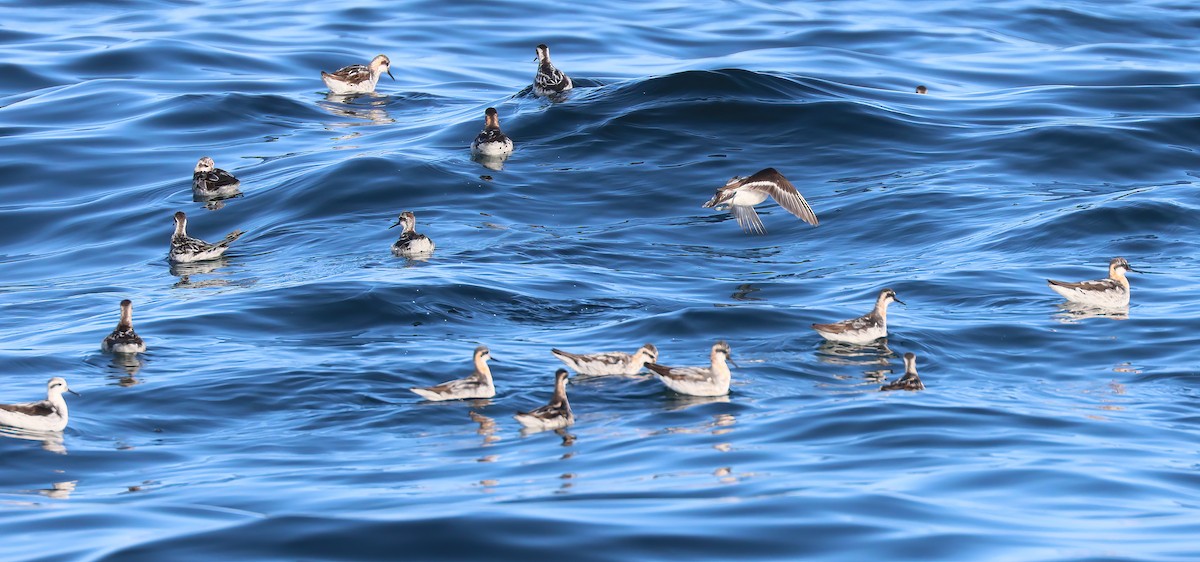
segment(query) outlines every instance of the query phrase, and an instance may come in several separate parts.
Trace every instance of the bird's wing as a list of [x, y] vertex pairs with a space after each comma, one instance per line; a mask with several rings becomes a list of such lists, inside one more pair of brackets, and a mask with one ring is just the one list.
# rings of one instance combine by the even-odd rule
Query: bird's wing
[[819, 222], [814, 212], [808, 203], [791, 182], [772, 168], [768, 168], [750, 177], [741, 187], [747, 189], [764, 193], [770, 196], [781, 206], [795, 216], [816, 227]]
[[762, 222], [753, 206], [745, 205], [730, 205], [731, 212], [744, 232], [759, 234], [765, 234], [766, 230]]

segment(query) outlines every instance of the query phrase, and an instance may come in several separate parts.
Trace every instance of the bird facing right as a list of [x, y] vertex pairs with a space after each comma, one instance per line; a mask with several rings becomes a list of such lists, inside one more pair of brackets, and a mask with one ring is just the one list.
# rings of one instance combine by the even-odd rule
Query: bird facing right
[[495, 396], [495, 389], [490, 369], [486, 362], [491, 358], [489, 348], [483, 344], [475, 349], [473, 356], [474, 372], [465, 378], [448, 381], [432, 387], [422, 388], [410, 388], [411, 391], [430, 401], [440, 401], [464, 399], [490, 398]]
[[731, 380], [731, 373], [726, 362], [732, 363], [730, 346], [724, 341], [718, 341], [710, 348], [710, 367], [669, 367], [649, 362], [645, 366], [649, 369], [670, 389], [680, 394], [705, 397], [714, 396], [723, 396], [728, 394]]
[[658, 358], [658, 350], [653, 344], [647, 343], [632, 354], [617, 351], [586, 354], [576, 354], [556, 349], [550, 351], [569, 367], [579, 374], [594, 376], [617, 375], [631, 376], [640, 373], [646, 363], [655, 363]]
[[395, 81], [394, 77], [390, 72], [390, 59], [385, 55], [379, 54], [367, 65], [352, 65], [344, 67], [332, 73], [322, 71], [321, 76], [331, 93], [341, 95], [350, 94], [373, 93], [380, 77], [385, 72]]
[[1116, 257], [1110, 261], [1108, 278], [1099, 280], [1092, 280], [1075, 283], [1047, 279], [1050, 288], [1071, 302], [1091, 306], [1105, 308], [1119, 308], [1128, 307], [1130, 300], [1130, 285], [1126, 277], [1126, 272], [1142, 273], [1132, 268], [1124, 257]]
[[881, 289], [872, 311], [861, 317], [828, 324], [812, 324], [812, 328], [820, 335], [827, 340], [862, 345], [887, 336], [887, 327], [886, 320], [888, 304], [892, 302], [905, 303], [899, 300], [895, 292], [889, 288]]
[[63, 392], [69, 392], [78, 396], [76, 392], [69, 389], [65, 380], [60, 377], [52, 377], [47, 384], [47, 398], [36, 402], [9, 404], [0, 404], [0, 425], [35, 431], [60, 431], [66, 427], [68, 420], [68, 409], [65, 401], [62, 396]]

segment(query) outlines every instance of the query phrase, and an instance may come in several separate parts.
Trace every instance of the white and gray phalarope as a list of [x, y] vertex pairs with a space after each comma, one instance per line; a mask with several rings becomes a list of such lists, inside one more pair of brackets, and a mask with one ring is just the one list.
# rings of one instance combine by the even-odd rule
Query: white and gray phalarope
[[730, 346], [724, 341], [718, 341], [712, 346], [710, 354], [711, 367], [669, 367], [649, 362], [645, 365], [670, 389], [680, 394], [694, 396], [722, 396], [728, 394], [731, 376], [727, 361], [737, 366], [730, 357]]
[[1130, 285], [1126, 277], [1126, 272], [1142, 273], [1132, 268], [1125, 258], [1117, 257], [1110, 261], [1108, 278], [1099, 280], [1092, 280], [1075, 283], [1052, 280], [1047, 280], [1050, 288], [1071, 302], [1091, 306], [1106, 308], [1121, 308], [1129, 305], [1130, 295]]
[[121, 315], [117, 327], [101, 342], [101, 350], [105, 352], [118, 353], [138, 353], [146, 351], [146, 345], [134, 330], [132, 322], [132, 301], [127, 299], [120, 302]]
[[426, 388], [410, 388], [411, 391], [431, 401], [443, 401], [447, 400], [489, 398], [495, 396], [495, 389], [491, 373], [487, 361], [491, 358], [489, 350], [486, 345], [480, 345], [475, 349], [473, 358], [474, 366], [474, 372], [469, 376], [465, 378], [444, 382], [435, 386]]
[[231, 243], [236, 240], [242, 235], [244, 231], [238, 230], [230, 233], [220, 242], [213, 244], [188, 236], [186, 232], [187, 218], [185, 212], [177, 212], [174, 216], [175, 225], [168, 257], [172, 261], [178, 263], [187, 263], [214, 259], [223, 255]]
[[474, 155], [488, 157], [506, 157], [512, 153], [514, 145], [512, 140], [501, 131], [496, 108], [487, 108], [485, 112], [485, 129], [480, 132], [472, 143], [471, 150]]
[[394, 255], [402, 257], [428, 257], [435, 249], [435, 243], [428, 237], [415, 231], [416, 218], [412, 211], [404, 211], [398, 217], [398, 221], [388, 229], [398, 226], [403, 227], [400, 237], [392, 246], [392, 251]]
[[565, 387], [568, 380], [568, 372], [560, 367], [555, 374], [555, 387], [551, 401], [545, 406], [540, 407], [529, 412], [518, 412], [513, 417], [526, 428], [533, 430], [548, 430], [559, 429], [573, 424], [575, 420], [566, 393]]
[[745, 178], [736, 176], [729, 180], [724, 187], [718, 188], [714, 196], [702, 206], [706, 208], [715, 208], [721, 205], [727, 205], [743, 231], [762, 234], [766, 231], [754, 207], [770, 196], [787, 211], [804, 221], [814, 226], [819, 224], [815, 214], [807, 202], [791, 182], [773, 168], [767, 168]]
[[332, 73], [322, 71], [321, 75], [324, 82], [332, 94], [357, 94], [374, 92], [376, 84], [381, 76], [385, 72], [395, 81], [394, 77], [390, 72], [390, 60], [387, 56], [379, 54], [367, 65], [352, 65], [344, 67]]
[[640, 372], [646, 363], [655, 363], [658, 358], [657, 348], [652, 344], [647, 343], [632, 354], [621, 352], [605, 352], [589, 354], [575, 354], [556, 349], [550, 350], [554, 355], [569, 367], [579, 374], [595, 376], [614, 375], [632, 376]]
[[11, 427], [35, 431], [60, 431], [65, 428], [68, 422], [68, 409], [65, 401], [62, 396], [63, 392], [69, 392], [78, 396], [76, 392], [69, 389], [65, 380], [60, 377], [54, 377], [47, 382], [47, 399], [34, 402], [13, 404], [0, 404], [0, 424]]
[[910, 352], [904, 354], [905, 373], [901, 378], [885, 385], [878, 390], [882, 391], [905, 390], [914, 391], [926, 389], [917, 372], [916, 365], [916, 355]]
[[200, 158], [194, 170], [193, 181], [193, 194], [197, 201], [201, 201], [219, 198], [229, 198], [240, 194], [240, 181], [227, 171], [215, 167], [215, 161], [211, 158], [207, 156]]
[[572, 80], [552, 64], [549, 53], [549, 48], [544, 44], [539, 44], [536, 48], [536, 59], [539, 64], [533, 87], [535, 95], [545, 97], [563, 93], [573, 88]]
[[871, 312], [861, 317], [829, 324], [812, 324], [812, 328], [827, 340], [856, 344], [865, 344], [887, 336], [887, 326], [886, 321], [888, 304], [894, 302], [905, 303], [899, 300], [895, 292], [888, 287], [879, 292], [875, 306]]

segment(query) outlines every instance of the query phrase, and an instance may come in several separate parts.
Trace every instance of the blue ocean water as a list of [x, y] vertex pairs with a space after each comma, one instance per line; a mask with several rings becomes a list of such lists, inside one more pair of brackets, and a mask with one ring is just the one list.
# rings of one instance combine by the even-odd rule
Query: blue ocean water
[[[0, 559], [41, 561], [527, 559], [550, 556], [582, 560], [1194, 560], [1200, 557], [1200, 489], [1197, 333], [1200, 329], [1199, 13], [1191, 2], [866, 1], [822, 2], [304, 2], [127, 0], [6, 4], [0, 20], [0, 401], [37, 400], [49, 376], [64, 376], [79, 393], [62, 438], [0, 438]], [[729, 340], [738, 367], [730, 397], [686, 400], [648, 378], [575, 380], [568, 389], [578, 422], [567, 431], [522, 434], [511, 415], [546, 402], [557, 363], [547, 350], [627, 350], [653, 341], [667, 365], [702, 364], [716, 339]], [[745, 236], [728, 214], [699, 207], [726, 179], [773, 165], [795, 182], [822, 221], [813, 229], [770, 202], [759, 209], [769, 234]], [[1128, 315], [1089, 317], [1063, 309], [1043, 279], [1098, 279], [1118, 254], [1138, 268]], [[881, 288], [893, 287], [908, 306], [892, 306], [887, 345], [856, 350], [825, 344], [808, 326], [864, 314]], [[465, 375], [477, 344], [491, 346], [499, 395], [488, 401], [428, 404], [405, 389]], [[165, 262], [174, 211], [189, 213], [191, 234], [211, 240], [237, 228], [248, 232], [219, 263], [179, 268]], [[318, 74], [382, 53], [394, 61], [376, 96], [328, 99]], [[191, 199], [191, 169], [204, 154], [241, 178], [243, 195], [213, 210]], [[535, 44], [544, 42], [578, 87], [557, 104], [528, 96]], [[468, 153], [489, 106], [518, 147], [500, 171], [481, 167]], [[150, 351], [131, 361], [98, 352], [125, 297]], [[439, 247], [428, 262], [392, 257], [394, 216], [408, 208]], [[876, 393], [881, 374], [894, 381], [908, 351], [917, 353], [924, 393]]]

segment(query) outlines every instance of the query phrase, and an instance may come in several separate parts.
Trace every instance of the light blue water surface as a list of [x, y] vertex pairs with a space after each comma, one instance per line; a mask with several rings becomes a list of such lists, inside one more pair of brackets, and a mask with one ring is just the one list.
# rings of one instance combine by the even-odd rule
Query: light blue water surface
[[[7, 3], [0, 18], [0, 400], [33, 400], [55, 374], [79, 391], [61, 439], [0, 438], [0, 559], [39, 561], [529, 559], [616, 560], [1192, 560], [1200, 558], [1198, 407], [1200, 101], [1199, 14], [1191, 2], [857, 1], [835, 2], [294, 2], [136, 0], [104, 3]], [[546, 402], [558, 363], [547, 350], [630, 350], [653, 341], [667, 365], [702, 364], [715, 340], [727, 339], [740, 366], [727, 399], [685, 399], [650, 378], [576, 380], [568, 388], [578, 421], [568, 432], [522, 435], [511, 414]], [[775, 166], [796, 184], [822, 220], [815, 230], [771, 203], [760, 209], [768, 235], [745, 236], [728, 214], [699, 207], [727, 178]], [[1138, 268], [1128, 315], [1086, 318], [1063, 309], [1043, 280], [1102, 278], [1109, 259], [1120, 254]], [[862, 315], [885, 285], [909, 304], [892, 308], [887, 346], [856, 350], [827, 346], [808, 325]], [[499, 395], [490, 401], [432, 404], [405, 390], [467, 374], [477, 344], [491, 346]], [[191, 234], [209, 239], [246, 229], [227, 258], [207, 267], [172, 268], [164, 261], [174, 211], [189, 213]], [[327, 100], [318, 74], [382, 53], [394, 61], [376, 96]], [[244, 195], [213, 211], [191, 199], [190, 169], [205, 154], [242, 179]], [[544, 42], [579, 86], [560, 104], [520, 94], [532, 82], [534, 45]], [[518, 149], [498, 172], [471, 161], [467, 148], [492, 106]], [[134, 362], [98, 352], [124, 297], [135, 301], [135, 324], [151, 349]], [[393, 217], [409, 208], [439, 248], [426, 263], [392, 257]], [[909, 351], [918, 354], [925, 393], [878, 393], [879, 375], [895, 380]]]

